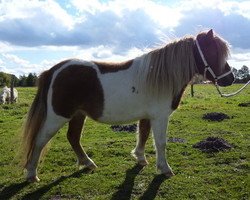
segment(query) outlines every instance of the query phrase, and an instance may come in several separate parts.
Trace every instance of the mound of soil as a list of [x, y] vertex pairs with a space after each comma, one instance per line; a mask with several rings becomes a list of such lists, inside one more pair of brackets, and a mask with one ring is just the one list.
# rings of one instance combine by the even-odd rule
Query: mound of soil
[[118, 132], [136, 132], [137, 128], [137, 124], [133, 124], [129, 125], [112, 125], [111, 128], [113, 131]]
[[203, 152], [211, 153], [213, 152], [217, 152], [229, 149], [233, 147], [233, 146], [223, 139], [222, 138], [214, 137], [208, 137], [208, 138], [197, 143], [193, 145], [194, 148], [198, 148], [199, 149]]
[[223, 113], [217, 112], [211, 112], [213, 113], [208, 113], [204, 114], [202, 118], [205, 120], [215, 121], [219, 121], [218, 122], [225, 120], [223, 119], [229, 119], [231, 118], [227, 115]]
[[187, 141], [185, 139], [173, 137], [170, 137], [168, 140], [168, 142], [179, 143], [184, 143]]
[[241, 107], [250, 107], [250, 102], [245, 102], [247, 103], [239, 103], [238, 106]]

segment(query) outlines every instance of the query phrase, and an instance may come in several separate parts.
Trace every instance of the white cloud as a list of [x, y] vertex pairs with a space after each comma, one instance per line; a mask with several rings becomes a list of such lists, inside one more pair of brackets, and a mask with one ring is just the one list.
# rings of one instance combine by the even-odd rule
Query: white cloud
[[[44, 47], [44, 50], [50, 52], [51, 55], [58, 58], [54, 59], [43, 59], [37, 63], [33, 63], [18, 56], [13, 54], [9, 54], [5, 53], [0, 55], [0, 70], [9, 73], [13, 73], [18, 76], [23, 74], [28, 75], [28, 73], [35, 73], [39, 74], [43, 71], [49, 69], [56, 64], [63, 60], [72, 58], [76, 58], [84, 60], [110, 61], [115, 62], [123, 61], [137, 57], [149, 51], [148, 49], [141, 49], [133, 47], [127, 51], [125, 51], [121, 54], [113, 48], [109, 46], [99, 45], [101, 46], [97, 46], [89, 48], [81, 48], [83, 49], [69, 47], [65, 47], [62, 49], [58, 47]], [[68, 52], [69, 51], [71, 52], [65, 56], [64, 52]], [[37, 56], [36, 53], [32, 53], [33, 56]], [[60, 55], [62, 56], [57, 56]]]
[[101, 45], [99, 46], [93, 47], [76, 51], [74, 57], [77, 58], [85, 60], [91, 60], [106, 61], [110, 61], [115, 62], [124, 61], [130, 59], [132, 59], [141, 55], [148, 51], [147, 49], [142, 49], [136, 48], [134, 47], [125, 52], [121, 53], [117, 53], [115, 50], [108, 46]]
[[244, 62], [245, 61], [249, 61], [250, 63], [250, 49], [245, 50], [241, 49], [234, 49], [232, 52], [231, 59], [235, 60], [236, 61]]
[[241, 2], [243, 3], [239, 4], [239, 8], [236, 12], [239, 14], [240, 14], [245, 17], [249, 19], [250, 19], [250, 1], [244, 1], [246, 2]]
[[9, 44], [5, 42], [1, 42], [0, 40], [0, 53], [8, 52], [9, 51], [13, 51], [14, 50], [12, 46]]
[[[140, 0], [136, 1], [132, 0], [114, 0], [110, 1], [88, 0], [73, 0], [68, 2], [51, 0], [37, 1], [39, 0], [5, 1], [0, 1], [0, 48], [1, 70], [9, 70], [16, 69], [16, 73], [40, 72], [51, 67], [58, 62], [64, 59], [74, 57], [81, 58], [87, 60], [99, 60], [120, 61], [136, 57], [144, 53], [148, 47], [152, 47], [161, 42], [162, 37], [173, 38], [173, 36], [181, 37], [187, 34], [194, 34], [205, 28], [212, 28], [231, 43], [233, 50], [237, 47], [243, 49], [247, 51], [233, 51], [231, 60], [235, 66], [242, 66], [242, 63], [248, 63], [250, 40], [249, 36], [250, 28], [250, 1], [222, 0], [211, 0], [207, 1], [199, 0], [187, 0], [177, 1], [171, 4], [166, 1]], [[21, 52], [26, 52], [24, 57]]]
[[9, 71], [4, 65], [0, 64], [0, 72], [10, 73], [9, 72]]
[[233, 67], [237, 69], [239, 69], [244, 65], [250, 68], [250, 49], [246, 49], [234, 48], [236, 49], [232, 49], [231, 56], [231, 58], [229, 60], [229, 64]]
[[[84, 1], [80, 0], [73, 0], [72, 3], [75, 7], [81, 13], [90, 13], [93, 15], [100, 13], [112, 12], [118, 17], [124, 18], [128, 18], [127, 15], [130, 12], [136, 12], [141, 11], [146, 13], [151, 20], [155, 21], [156, 25], [160, 26], [163, 28], [172, 28], [178, 25], [179, 19], [183, 16], [180, 11], [162, 3], [156, 2], [149, 0], [136, 0], [138, 1], [130, 0], [118, 0], [103, 2], [96, 0], [91, 1], [85, 0]], [[146, 21], [141, 22], [146, 24]]]
[[52, 0], [42, 1], [35, 1], [23, 0], [21, 1], [6, 1], [0, 2], [0, 36], [1, 34], [0, 40], [5, 41], [11, 44], [16, 44], [22, 46], [29, 46], [45, 44], [53, 40], [56, 35], [64, 33], [66, 31], [70, 31], [74, 26], [74, 21], [73, 16], [69, 15], [65, 10], [61, 8], [59, 4]]
[[0, 15], [1, 13], [0, 21], [7, 20], [16, 20], [14, 19], [26, 20], [33, 24], [34, 25], [39, 25], [43, 24], [44, 21], [49, 22], [48, 19], [53, 23], [57, 23], [70, 29], [74, 26], [74, 22], [73, 18], [69, 15], [67, 13], [64, 9], [61, 8], [57, 2], [52, 0], [42, 1], [32, 0], [34, 1], [27, 0], [17, 1], [13, 0], [15, 1], [6, 1], [0, 2]]
[[22, 59], [15, 55], [9, 54], [2, 54], [2, 56], [10, 62], [12, 63], [22, 65], [20, 66], [24, 67], [29, 65], [29, 61]]
[[[212, 27], [222, 29], [223, 33], [230, 35], [243, 33], [242, 27], [249, 27], [250, 21], [243, 21], [239, 16], [246, 18], [250, 15], [250, 1], [232, 1], [212, 0], [208, 1], [198, 0], [182, 0], [170, 6], [163, 1], [141, 0], [136, 1], [132, 0], [123, 1], [125, 0], [101, 1], [95, 0], [91, 1], [85, 0], [73, 0], [65, 6], [72, 11], [68, 12], [55, 1], [51, 0], [39, 1], [36, 0], [32, 1], [24, 0], [22, 1], [3, 1], [0, 5], [0, 40], [16, 45], [23, 46], [39, 46], [44, 45], [55, 46], [84, 46], [111, 45], [128, 49], [134, 46], [137, 47], [151, 45], [158, 41], [161, 35], [174, 33], [178, 36], [197, 32], [196, 29]], [[240, 33], [235, 33], [230, 29], [236, 22], [230, 18], [232, 14], [237, 15], [240, 23], [236, 24]], [[235, 43], [241, 39], [235, 37]]]
[[7, 73], [11, 73], [17, 75], [27, 74], [36, 70], [37, 65], [35, 64], [30, 63], [29, 61], [21, 58], [16, 55], [12, 54], [4, 53], [5, 54], [0, 54], [0, 57], [2, 62], [0, 63], [1, 67], [0, 71], [6, 72]]
[[88, 12], [92, 14], [93, 14], [97, 11], [99, 10], [103, 10], [104, 8], [104, 4], [103, 4], [97, 0], [90, 0], [92, 1], [86, 0], [72, 0], [71, 2], [74, 7], [80, 12]]

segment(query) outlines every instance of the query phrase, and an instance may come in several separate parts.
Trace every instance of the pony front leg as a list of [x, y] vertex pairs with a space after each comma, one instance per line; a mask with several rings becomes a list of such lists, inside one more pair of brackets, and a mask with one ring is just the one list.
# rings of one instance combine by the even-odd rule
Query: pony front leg
[[151, 122], [153, 133], [156, 151], [157, 163], [157, 169], [168, 178], [174, 175], [171, 168], [168, 163], [166, 157], [165, 153], [166, 151], [166, 143], [167, 139], [166, 138], [166, 134], [168, 122], [168, 117], [167, 119], [163, 118], [165, 119], [157, 119], [151, 120]]

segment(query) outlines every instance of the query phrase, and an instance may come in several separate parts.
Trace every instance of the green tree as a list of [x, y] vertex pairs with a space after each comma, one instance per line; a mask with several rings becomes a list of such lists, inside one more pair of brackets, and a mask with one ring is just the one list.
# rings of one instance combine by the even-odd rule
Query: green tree
[[1, 87], [10, 85], [11, 80], [11, 76], [3, 72], [0, 72], [0, 85]]
[[27, 77], [25, 75], [21, 75], [20, 77], [19, 75], [19, 84], [17, 85], [24, 87], [28, 86], [27, 85]]
[[36, 74], [34, 73], [35, 74], [30, 73], [29, 74], [26, 80], [27, 86], [30, 87], [35, 86], [37, 78]]
[[243, 65], [241, 69], [237, 70], [238, 69], [233, 68], [233, 72], [235, 76], [236, 81], [234, 82], [239, 83], [245, 83], [250, 80], [250, 75], [249, 68], [247, 66]]
[[243, 67], [239, 70], [238, 71], [239, 77], [242, 79], [247, 79], [249, 76], [249, 70], [247, 66], [243, 65]]

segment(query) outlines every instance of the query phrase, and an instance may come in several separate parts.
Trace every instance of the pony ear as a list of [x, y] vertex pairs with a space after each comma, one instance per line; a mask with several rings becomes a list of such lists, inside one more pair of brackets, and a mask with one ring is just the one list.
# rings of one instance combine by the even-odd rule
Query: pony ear
[[213, 29], [212, 29], [208, 31], [206, 36], [208, 40], [212, 40], [214, 36]]

